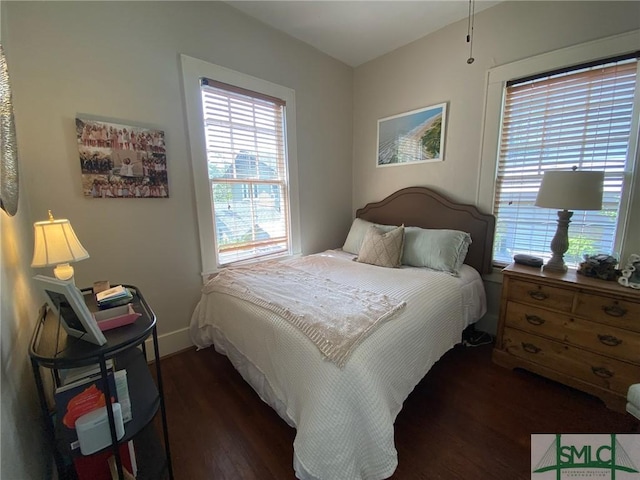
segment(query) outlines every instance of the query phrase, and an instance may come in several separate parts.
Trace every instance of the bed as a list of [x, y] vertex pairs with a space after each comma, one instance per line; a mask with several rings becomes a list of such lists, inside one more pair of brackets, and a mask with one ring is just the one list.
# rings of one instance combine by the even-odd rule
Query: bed
[[[343, 248], [279, 262], [277, 274], [270, 272], [271, 266], [232, 268], [244, 274], [207, 283], [192, 316], [190, 331], [193, 342], [200, 348], [211, 346], [228, 357], [234, 366], [254, 389], [295, 431], [293, 466], [297, 477], [303, 480], [380, 480], [392, 475], [398, 463], [394, 442], [393, 425], [405, 399], [438, 359], [461, 340], [462, 331], [486, 313], [486, 299], [480, 274], [490, 271], [495, 218], [480, 212], [474, 206], [458, 204], [425, 187], [410, 187], [398, 191], [383, 200], [359, 209]], [[386, 239], [403, 227], [402, 234], [406, 243], [411, 232], [454, 231], [469, 236], [472, 242], [466, 245], [464, 261], [454, 272], [404, 265], [398, 268], [388, 268], [353, 260], [365, 258], [363, 235], [380, 235]], [[288, 284], [296, 285], [297, 295], [316, 298], [298, 311], [298, 296], [283, 308]], [[348, 312], [338, 321], [338, 313], [352, 308], [365, 298], [372, 315]], [[324, 315], [330, 326], [315, 326], [312, 314]], [[312, 292], [302, 285], [307, 281], [318, 281]], [[264, 292], [253, 292], [252, 281], [265, 287]], [[357, 233], [360, 250], [354, 253], [352, 243]], [[347, 339], [333, 341], [336, 330]], [[231, 289], [234, 284], [243, 284], [235, 293]], [[410, 249], [405, 242], [402, 258]], [[300, 319], [309, 321], [301, 326], [295, 322]], [[272, 291], [268, 286], [273, 279]]]

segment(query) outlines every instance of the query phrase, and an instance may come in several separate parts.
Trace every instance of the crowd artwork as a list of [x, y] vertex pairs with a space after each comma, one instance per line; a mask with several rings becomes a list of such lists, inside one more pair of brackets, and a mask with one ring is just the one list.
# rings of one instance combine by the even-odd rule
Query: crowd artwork
[[76, 133], [81, 166], [83, 191], [85, 196], [96, 198], [165, 198], [169, 196], [164, 131], [88, 119], [76, 118]]

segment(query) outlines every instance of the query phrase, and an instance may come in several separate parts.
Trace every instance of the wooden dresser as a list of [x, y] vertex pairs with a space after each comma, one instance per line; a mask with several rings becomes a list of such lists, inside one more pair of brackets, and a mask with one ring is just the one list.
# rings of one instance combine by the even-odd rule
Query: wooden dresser
[[640, 383], [640, 291], [623, 287], [615, 283], [582, 276], [571, 270], [566, 273], [547, 273], [538, 268], [513, 264], [504, 269], [499, 323], [493, 358], [495, 363], [510, 368], [520, 367], [597, 396], [611, 409], [624, 412], [629, 384]]

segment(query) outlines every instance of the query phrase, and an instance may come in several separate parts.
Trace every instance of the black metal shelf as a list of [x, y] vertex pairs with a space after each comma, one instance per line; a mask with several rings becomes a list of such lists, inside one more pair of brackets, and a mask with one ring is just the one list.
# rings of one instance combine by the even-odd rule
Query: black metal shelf
[[[66, 334], [55, 314], [44, 306], [41, 310], [32, 338], [29, 352], [46, 428], [54, 447], [54, 454], [59, 478], [76, 478], [70, 460], [81, 453], [77, 451], [72, 452], [59, 435], [59, 427], [61, 420], [50, 414], [52, 400], [47, 399], [41, 369], [50, 369], [53, 373], [54, 387], [59, 385], [59, 370], [79, 367], [92, 364], [100, 364], [103, 377], [107, 374], [106, 361], [113, 358], [116, 370], [126, 369], [133, 418], [124, 424], [126, 434], [118, 441], [115, 436], [115, 424], [111, 408], [107, 409], [112, 439], [112, 445], [95, 454], [111, 449], [116, 459], [119, 475], [123, 479], [119, 445], [134, 439], [138, 469], [138, 478], [150, 479], [173, 478], [163, 395], [155, 315], [136, 287], [126, 285], [134, 295], [132, 303], [134, 310], [141, 314], [134, 323], [104, 332], [107, 342], [100, 347]], [[145, 341], [152, 336], [155, 358], [156, 382], [147, 366]], [[153, 420], [158, 412], [161, 411], [164, 446], [164, 452], [155, 432]], [[98, 310], [91, 289], [84, 289], [83, 294], [90, 311]], [[109, 382], [104, 382], [107, 398], [116, 392], [109, 392]]]

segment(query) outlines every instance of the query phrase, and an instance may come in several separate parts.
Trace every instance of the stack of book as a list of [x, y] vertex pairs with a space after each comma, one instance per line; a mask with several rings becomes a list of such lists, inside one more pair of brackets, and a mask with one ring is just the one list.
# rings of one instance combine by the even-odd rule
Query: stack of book
[[106, 309], [127, 304], [133, 299], [133, 295], [128, 289], [121, 285], [96, 293], [96, 299], [99, 309]]

